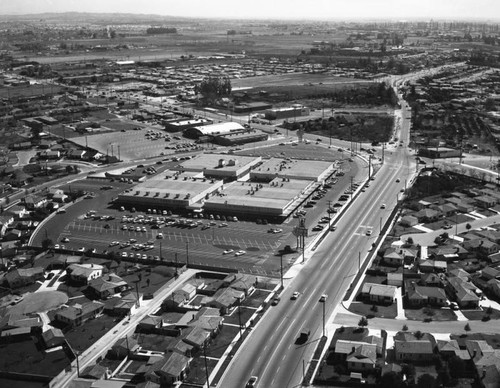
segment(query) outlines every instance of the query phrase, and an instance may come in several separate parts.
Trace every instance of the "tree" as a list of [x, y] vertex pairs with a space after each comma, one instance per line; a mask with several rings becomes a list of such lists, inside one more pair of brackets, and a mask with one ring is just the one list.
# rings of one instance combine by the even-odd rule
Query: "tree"
[[468, 322], [464, 327], [464, 330], [467, 332], [471, 331], [471, 328]]
[[465, 367], [465, 362], [459, 357], [455, 355], [448, 360], [448, 366], [450, 374], [452, 378], [459, 378], [463, 377], [466, 366]]
[[379, 383], [379, 387], [383, 388], [388, 387], [394, 388], [398, 388], [403, 386], [403, 380], [401, 374], [393, 371], [384, 374], [381, 378]]
[[468, 222], [465, 227], [466, 227], [466, 228], [468, 232], [471, 228], [471, 226]]
[[53, 246], [53, 241], [49, 238], [47, 238], [43, 240], [41, 244], [42, 244], [42, 248], [47, 249]]
[[436, 380], [432, 375], [428, 374], [423, 374], [418, 378], [417, 387], [420, 388], [435, 388], [436, 386]]
[[407, 241], [405, 242], [409, 245], [413, 245], [414, 243], [414, 241], [412, 237], [408, 237]]
[[231, 83], [228, 77], [210, 76], [203, 79], [200, 84], [195, 86], [195, 92], [202, 95], [205, 103], [214, 103], [218, 99], [229, 96], [232, 90]]
[[358, 325], [360, 329], [362, 329], [367, 326], [368, 326], [368, 319], [364, 316], [359, 320]]
[[405, 325], [403, 325], [402, 330], [404, 331], [408, 331], [408, 327], [405, 323]]

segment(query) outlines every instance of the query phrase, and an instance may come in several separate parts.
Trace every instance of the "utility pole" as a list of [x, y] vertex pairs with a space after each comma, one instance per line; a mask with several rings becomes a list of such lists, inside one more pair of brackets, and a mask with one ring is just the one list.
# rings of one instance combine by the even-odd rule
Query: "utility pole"
[[361, 267], [361, 252], [358, 252], [358, 269], [362, 268]]
[[186, 241], [186, 268], [188, 267], [189, 263], [189, 241]]
[[241, 310], [240, 308], [241, 304], [241, 300], [238, 300], [238, 315], [239, 325], [240, 339], [242, 339], [242, 331], [241, 314]]
[[322, 306], [323, 312], [323, 337], [325, 337], [325, 310], [326, 300], [323, 304], [322, 302], [323, 308]]
[[281, 288], [285, 287], [284, 286], [283, 277], [283, 253], [280, 253], [280, 272], [281, 284]]
[[177, 255], [177, 251], [175, 254], [175, 278], [179, 277], [178, 276], [178, 266]]
[[328, 201], [328, 213], [327, 211], [329, 220], [328, 225], [330, 226], [331, 219], [331, 215], [330, 211], [332, 202], [332, 200], [328, 200], [327, 203]]
[[204, 362], [205, 366], [206, 380], [207, 384], [207, 388], [211, 387], [210, 386], [209, 379], [208, 367], [207, 365], [206, 348], [206, 342], [203, 346]]
[[159, 249], [160, 261], [163, 261], [162, 254], [162, 242], [160, 241], [159, 245]]
[[372, 155], [369, 155], [369, 165], [368, 178], [371, 178], [371, 165]]

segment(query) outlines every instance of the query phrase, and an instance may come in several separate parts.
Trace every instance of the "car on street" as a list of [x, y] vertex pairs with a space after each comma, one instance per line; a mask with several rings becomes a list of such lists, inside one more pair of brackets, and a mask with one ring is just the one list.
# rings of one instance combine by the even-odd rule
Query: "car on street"
[[381, 206], [381, 209], [385, 209], [386, 208], [386, 204], [384, 202]]
[[291, 297], [291, 300], [296, 300], [299, 296], [301, 294], [297, 291], [293, 292], [293, 293]]
[[85, 247], [82, 247], [78, 249], [78, 252], [84, 252], [85, 251]]
[[366, 233], [367, 236], [371, 236], [372, 234], [372, 230], [367, 230]]
[[228, 225], [229, 224], [222, 222], [224, 223], [219, 224], [219, 228], [227, 227]]
[[241, 256], [245, 254], [247, 252], [243, 250], [237, 250], [239, 251], [235, 252], [235, 256]]
[[333, 224], [330, 228], [330, 232], [331, 230], [332, 232], [336, 230], [337, 227], [334, 225]]
[[61, 239], [61, 241], [66, 243], [70, 241], [69, 238], [65, 237]]
[[280, 298], [279, 296], [275, 296], [272, 300], [271, 304], [274, 306], [278, 304], [280, 302]]
[[398, 184], [400, 182], [400, 178], [397, 178], [396, 181]]
[[272, 233], [274, 234], [281, 233], [283, 230], [279, 228], [272, 228], [268, 230], [268, 233]]
[[322, 303], [326, 302], [327, 296], [328, 298], [327, 294], [322, 294], [319, 300], [319, 302], [323, 302]]
[[223, 251], [223, 253], [224, 255], [229, 254], [234, 252], [234, 250], [232, 249], [227, 249]]
[[256, 376], [251, 376], [248, 381], [245, 387], [246, 388], [256, 388], [257, 380], [258, 382], [258, 377]]
[[323, 230], [323, 226], [321, 225], [317, 225], [311, 229], [314, 231], [319, 231]]
[[54, 247], [54, 249], [60, 249], [60, 248], [59, 244], [55, 244]]

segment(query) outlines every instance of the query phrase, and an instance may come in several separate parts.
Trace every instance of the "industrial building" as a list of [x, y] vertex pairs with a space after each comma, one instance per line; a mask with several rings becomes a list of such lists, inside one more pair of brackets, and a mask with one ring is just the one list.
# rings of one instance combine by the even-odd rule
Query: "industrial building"
[[269, 138], [268, 134], [258, 131], [252, 130], [248, 130], [244, 132], [234, 133], [223, 135], [216, 136], [213, 140], [214, 143], [219, 145], [226, 146], [233, 146], [245, 144], [255, 142], [261, 141], [265, 141]]
[[265, 118], [268, 120], [276, 120], [292, 118], [300, 117], [309, 115], [310, 111], [309, 108], [303, 106], [299, 104], [295, 104], [290, 107], [269, 109], [265, 111]]
[[433, 148], [420, 148], [418, 151], [418, 155], [425, 157], [436, 159], [437, 158], [447, 158], [460, 157], [461, 155], [461, 151], [460, 149], [456, 149], [441, 147], [435, 149]]
[[234, 106], [234, 112], [237, 113], [249, 113], [262, 110], [271, 109], [272, 108], [272, 104], [264, 102], [249, 102], [247, 103], [242, 103]]

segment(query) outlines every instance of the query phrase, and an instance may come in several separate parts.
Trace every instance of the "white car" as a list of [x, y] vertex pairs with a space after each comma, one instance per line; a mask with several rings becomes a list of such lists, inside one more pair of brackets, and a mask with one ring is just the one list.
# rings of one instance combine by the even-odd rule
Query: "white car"
[[367, 236], [371, 236], [372, 234], [372, 230], [367, 230], [366, 233]]
[[381, 206], [381, 209], [385, 209], [386, 208], [386, 204], [384, 202]]
[[294, 300], [295, 300], [299, 297], [300, 293], [297, 291], [296, 291], [292, 294], [291, 299]]
[[223, 253], [224, 255], [229, 254], [234, 252], [234, 250], [232, 249], [226, 249], [228, 250], [224, 250]]
[[328, 298], [327, 294], [322, 294], [319, 300], [319, 302], [326, 302], [327, 296]]
[[240, 251], [235, 252], [235, 256], [240, 256], [245, 254], [247, 252], [243, 250], [238, 250]]

